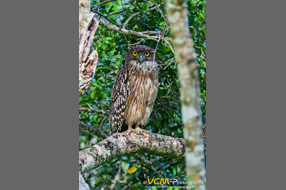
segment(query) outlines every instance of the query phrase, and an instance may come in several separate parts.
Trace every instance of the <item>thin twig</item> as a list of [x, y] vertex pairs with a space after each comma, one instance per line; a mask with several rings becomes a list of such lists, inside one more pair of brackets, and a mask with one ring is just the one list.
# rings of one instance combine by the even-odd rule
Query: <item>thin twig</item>
[[98, 14], [106, 19], [113, 24], [117, 26], [119, 26], [109, 18], [107, 18], [109, 17], [103, 14], [98, 11], [92, 11]]
[[130, 182], [130, 183], [123, 188], [122, 189], [122, 190], [126, 190], [128, 187], [131, 188], [133, 184], [133, 181]]
[[109, 16], [110, 16], [122, 13], [123, 12], [125, 11], [123, 10], [113, 13], [109, 14]]
[[114, 0], [108, 0], [103, 2], [102, 2], [98, 4], [95, 5], [100, 6], [109, 2], [116, 1]]
[[[141, 15], [139, 14], [143, 14], [140, 12], [138, 12], [134, 14], [129, 17], [125, 22], [122, 27], [122, 29], [125, 29], [130, 20], [136, 16]], [[152, 10], [156, 9], [156, 5], [155, 7], [153, 7], [149, 9], [147, 9], [147, 12]]]
[[113, 190], [116, 184], [116, 182], [118, 182], [120, 177], [121, 171], [121, 164], [122, 160], [120, 160], [119, 168], [117, 174], [115, 176], [113, 181], [112, 182], [111, 187], [110, 185], [110, 190]]
[[162, 157], [161, 156], [157, 156], [156, 158], [148, 162], [152, 165], [154, 162], [155, 162], [161, 159]]
[[202, 47], [197, 46], [193, 46], [196, 48], [201, 50], [201, 54], [199, 56], [197, 53], [197, 57], [198, 57], [204, 61], [205, 61], [207, 60], [203, 57], [204, 53]]
[[80, 121], [79, 122], [79, 127], [94, 134], [99, 137], [102, 137], [100, 138], [106, 139], [108, 136], [104, 134], [103, 133], [100, 127], [99, 129], [97, 128], [93, 128], [95, 127], [86, 124]]
[[155, 167], [151, 165], [149, 161], [145, 159], [138, 155], [133, 155], [133, 157], [135, 157], [137, 159], [146, 166], [156, 173], [162, 178], [165, 178], [154, 168]]
[[144, 31], [141, 33], [148, 34], [159, 34], [164, 36], [161, 32], [157, 31], [150, 31], [146, 30], [148, 31]]
[[158, 6], [156, 2], [152, 0], [152, 1], [156, 6], [157, 9], [163, 18], [166, 24], [167, 23], [168, 25], [168, 22], [164, 15], [160, 9], [159, 7], [161, 6], [159, 4]]
[[[157, 49], [160, 41], [161, 40], [161, 36], [159, 33], [159, 39], [157, 43], [156, 47], [154, 51], [153, 62], [154, 63]], [[149, 72], [151, 72], [156, 66], [157, 68], [157, 64], [156, 65], [155, 64]]]
[[174, 57], [170, 59], [166, 62], [164, 63], [166, 64], [163, 64], [168, 66], [164, 67], [164, 70], [168, 67], [175, 61], [175, 57]]
[[99, 127], [100, 128], [102, 128], [104, 124], [108, 117], [107, 116], [103, 116], [105, 117], [103, 118], [101, 123]]
[[200, 56], [196, 56], [198, 57], [204, 61], [206, 62], [206, 60], [202, 55], [198, 55]]
[[140, 41], [132, 44], [129, 44], [129, 46], [132, 46], [140, 44], [141, 42], [145, 40], [146, 39], [141, 39]]
[[90, 108], [79, 108], [79, 111], [84, 111], [92, 113], [96, 113], [105, 114], [109, 115], [111, 113], [104, 111], [106, 110], [97, 110]]
[[165, 41], [170, 48], [174, 55], [175, 55], [175, 51], [174, 50], [168, 41], [164, 38], [163, 40]]

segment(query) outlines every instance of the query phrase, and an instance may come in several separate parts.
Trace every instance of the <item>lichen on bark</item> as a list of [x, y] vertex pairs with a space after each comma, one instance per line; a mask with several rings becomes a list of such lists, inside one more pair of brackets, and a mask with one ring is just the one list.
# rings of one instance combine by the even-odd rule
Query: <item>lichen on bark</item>
[[80, 151], [79, 156], [79, 169], [81, 172], [85, 172], [97, 167], [114, 158], [121, 156], [125, 154], [138, 152], [143, 151], [147, 153], [165, 156], [174, 158], [183, 156], [185, 151], [184, 144], [185, 144], [183, 138], [175, 138], [167, 136], [156, 134], [145, 134], [139, 135], [132, 133], [128, 133], [125, 132], [121, 133], [116, 133], [93, 146], [84, 150]]
[[[184, 138], [186, 142], [186, 154], [187, 176], [189, 181], [200, 180], [205, 181], [204, 151], [202, 135], [202, 125], [200, 105], [200, 96], [198, 74], [198, 65], [194, 47], [192, 41], [191, 34], [189, 30], [188, 15], [184, 0], [165, 0], [165, 7], [172, 37], [173, 37], [173, 41], [176, 59], [177, 60], [180, 83], [181, 87], [180, 90], [182, 105], [182, 116], [184, 128]], [[205, 190], [205, 182], [201, 188]]]

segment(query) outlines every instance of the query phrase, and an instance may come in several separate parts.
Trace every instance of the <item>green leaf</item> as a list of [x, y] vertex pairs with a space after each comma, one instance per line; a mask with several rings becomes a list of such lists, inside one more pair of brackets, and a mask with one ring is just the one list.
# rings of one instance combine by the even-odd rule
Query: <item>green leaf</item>
[[143, 11], [147, 11], [148, 6], [146, 5], [148, 4], [143, 4], [143, 6], [141, 7]]
[[96, 121], [99, 116], [98, 115], [94, 115], [93, 121], [96, 122]]
[[127, 172], [129, 168], [130, 164], [124, 161], [123, 160], [121, 165], [124, 172], [124, 173], [128, 173]]
[[95, 93], [97, 92], [93, 91], [92, 91], [90, 95], [91, 99], [95, 99]]

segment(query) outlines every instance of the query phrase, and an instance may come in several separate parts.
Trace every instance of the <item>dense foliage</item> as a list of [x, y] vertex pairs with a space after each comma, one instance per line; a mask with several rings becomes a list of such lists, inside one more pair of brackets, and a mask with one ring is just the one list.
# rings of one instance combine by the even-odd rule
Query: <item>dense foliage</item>
[[[171, 48], [164, 40], [155, 41], [143, 39], [133, 35], [128, 35], [116, 32], [100, 25], [96, 33], [93, 45], [98, 52], [100, 60], [97, 67], [95, 76], [90, 89], [84, 95], [79, 98], [79, 106], [83, 108], [92, 108], [96, 110], [109, 110], [113, 82], [120, 67], [124, 64], [124, 60], [126, 49], [135, 44], [141, 44], [149, 46], [157, 50], [157, 57], [161, 60], [159, 76], [160, 85], [153, 112], [148, 123], [144, 128], [153, 132], [174, 137], [183, 137], [182, 131], [181, 110], [180, 106], [179, 81], [175, 58]], [[150, 162], [153, 167], [149, 167], [130, 154], [115, 159], [85, 174], [85, 178], [92, 189], [99, 189], [103, 187], [105, 189], [111, 185], [120, 167], [122, 168], [120, 175], [120, 181], [116, 183], [115, 189], [143, 189], [143, 182], [150, 178], [160, 177], [159, 172], [164, 178], [185, 180], [185, 162], [184, 158], [178, 159], [165, 158], [160, 156], [152, 155], [145, 153], [138, 153], [141, 157]], [[137, 1], [139, 0], [118, 0], [99, 5], [100, 1], [93, 0], [91, 11], [95, 12], [98, 20], [103, 20], [107, 23], [121, 27], [131, 15], [139, 12], [140, 14], [132, 18], [127, 24], [126, 29], [136, 31], [155, 31], [165, 35], [165, 38], [170, 39], [170, 34], [165, 14], [164, 5], [161, 0]], [[205, 0], [188, 0], [186, 5], [189, 12], [189, 20], [190, 28], [200, 67], [201, 103], [203, 121], [206, 121], [206, 42], [206, 4]], [[93, 126], [102, 130], [104, 134], [109, 135], [109, 120], [107, 114], [102, 114], [80, 111], [79, 116], [80, 121]], [[87, 132], [79, 135], [80, 150], [87, 148], [103, 139]], [[151, 36], [159, 34], [151, 33]], [[149, 11], [152, 7], [156, 7]]]

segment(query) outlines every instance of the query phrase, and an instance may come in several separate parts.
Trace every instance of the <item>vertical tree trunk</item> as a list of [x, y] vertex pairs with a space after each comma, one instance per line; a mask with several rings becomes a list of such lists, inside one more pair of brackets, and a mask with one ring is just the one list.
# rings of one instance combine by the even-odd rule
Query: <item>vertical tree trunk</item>
[[[88, 87], [92, 81], [92, 77], [96, 67], [98, 59], [97, 56], [97, 52], [94, 50], [89, 57], [85, 55], [89, 55], [91, 50], [92, 42], [94, 38], [94, 34], [98, 26], [98, 21], [93, 19], [94, 15], [90, 13], [90, 0], [79, 0], [79, 56], [79, 95], [82, 95]], [[79, 190], [90, 190], [89, 186], [88, 185], [85, 181], [81, 173], [79, 171]]]
[[98, 20], [94, 17], [94, 13], [90, 13], [90, 0], [79, 0], [79, 94], [80, 96], [84, 94], [85, 90], [90, 86], [98, 61], [98, 55], [96, 50], [93, 50], [92, 45], [92, 41], [93, 43], [94, 36], [99, 24]]
[[188, 181], [196, 181], [200, 180], [204, 182], [200, 189], [205, 189], [205, 176], [204, 153], [204, 147], [202, 137], [202, 126], [200, 104], [200, 92], [198, 76], [198, 65], [196, 56], [192, 41], [191, 34], [189, 30], [187, 10], [185, 7], [184, 0], [165, 0], [165, 6], [170, 27], [171, 34], [173, 38], [175, 54], [177, 62], [181, 88], [182, 113], [184, 128], [184, 133], [186, 153], [187, 177]]
[[90, 0], [79, 0], [79, 35], [81, 35], [82, 34], [85, 27], [87, 23], [87, 19], [88, 15], [90, 12]]

